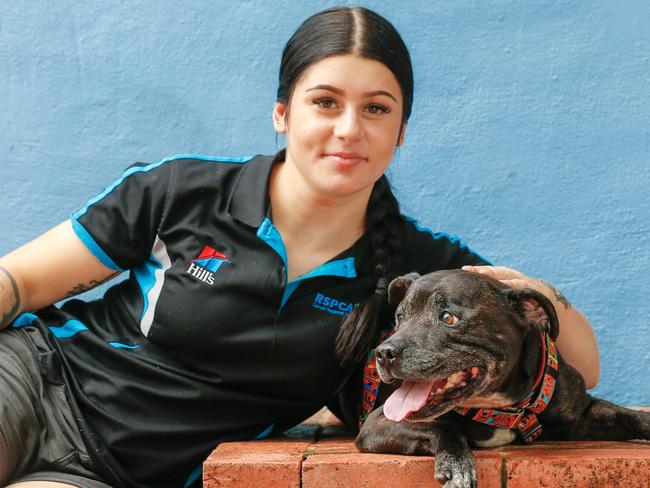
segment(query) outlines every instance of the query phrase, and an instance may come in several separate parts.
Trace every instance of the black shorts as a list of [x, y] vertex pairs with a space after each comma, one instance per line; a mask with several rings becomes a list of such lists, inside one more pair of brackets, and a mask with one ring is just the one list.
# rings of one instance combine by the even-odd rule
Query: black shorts
[[0, 486], [23, 481], [49, 481], [65, 483], [81, 488], [111, 488], [96, 472], [86, 449], [69, 403], [67, 389], [63, 381], [57, 353], [48, 345], [39, 329], [27, 326], [19, 329], [0, 330]]

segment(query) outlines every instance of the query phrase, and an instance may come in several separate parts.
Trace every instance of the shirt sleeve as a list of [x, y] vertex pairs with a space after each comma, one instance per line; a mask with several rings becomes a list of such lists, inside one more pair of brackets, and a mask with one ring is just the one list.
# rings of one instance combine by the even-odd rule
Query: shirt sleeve
[[149, 257], [164, 211], [173, 165], [166, 161], [152, 164], [137, 163], [127, 168], [122, 177], [109, 186], [100, 194], [88, 202], [86, 206], [71, 215], [73, 230], [90, 250], [105, 266], [117, 270], [125, 270], [134, 267]]
[[406, 218], [403, 246], [412, 251], [406, 256], [404, 269], [422, 274], [445, 269], [456, 269], [466, 265], [491, 265], [489, 261], [472, 249], [458, 238], [441, 232], [434, 232], [418, 224], [413, 218]]

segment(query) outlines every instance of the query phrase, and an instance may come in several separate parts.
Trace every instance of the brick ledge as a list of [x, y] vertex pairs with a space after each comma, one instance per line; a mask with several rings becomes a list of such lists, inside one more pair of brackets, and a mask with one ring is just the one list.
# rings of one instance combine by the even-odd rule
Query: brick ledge
[[[350, 434], [328, 411], [322, 411], [305, 423], [289, 431], [280, 438], [258, 441], [224, 443], [217, 447], [205, 462], [203, 471], [204, 488], [411, 488], [440, 487], [434, 478], [433, 457], [422, 457], [358, 453]], [[505, 446], [501, 448], [475, 450], [480, 488], [525, 488], [538, 487], [607, 488], [617, 487], [634, 488], [650, 488], [650, 441], [610, 442], [572, 442], [535, 443], [531, 446]]]

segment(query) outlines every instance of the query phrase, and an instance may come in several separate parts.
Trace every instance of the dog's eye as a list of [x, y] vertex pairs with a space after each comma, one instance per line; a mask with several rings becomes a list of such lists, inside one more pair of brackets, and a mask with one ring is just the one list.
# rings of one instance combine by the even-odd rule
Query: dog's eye
[[399, 327], [404, 321], [404, 315], [400, 313], [399, 313], [395, 315], [396, 321], [396, 327]]
[[444, 309], [439, 316], [439, 320], [445, 324], [445, 325], [452, 326], [456, 324], [459, 320], [459, 319], [448, 311]]

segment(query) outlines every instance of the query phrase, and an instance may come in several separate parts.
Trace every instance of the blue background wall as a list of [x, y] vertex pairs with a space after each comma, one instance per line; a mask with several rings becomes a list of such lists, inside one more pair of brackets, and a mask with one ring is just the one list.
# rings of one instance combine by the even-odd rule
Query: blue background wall
[[[595, 394], [627, 405], [650, 404], [647, 374], [650, 367], [650, 282], [650, 196], [650, 2], [642, 1], [405, 1], [395, 2], [362, 2], [389, 18], [397, 26], [411, 50], [415, 68], [416, 96], [406, 144], [395, 158], [390, 173], [405, 212], [431, 228], [460, 236], [484, 256], [555, 283], [592, 321], [601, 347], [603, 376]], [[33, 0], [29, 2], [3, 0], [0, 23], [0, 255], [58, 223], [116, 178], [130, 161], [156, 161], [173, 154], [192, 152], [215, 155], [243, 155], [275, 152], [277, 145], [270, 117], [276, 86], [277, 68], [283, 44], [306, 16], [334, 3], [275, 1], [132, 1], [94, 2]]]

